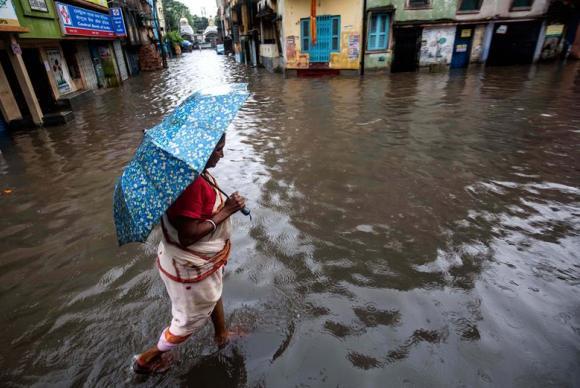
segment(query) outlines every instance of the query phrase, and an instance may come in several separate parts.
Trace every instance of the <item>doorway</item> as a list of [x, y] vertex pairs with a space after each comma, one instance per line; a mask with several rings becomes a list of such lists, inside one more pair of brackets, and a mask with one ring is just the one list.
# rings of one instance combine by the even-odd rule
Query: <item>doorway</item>
[[401, 72], [416, 71], [418, 67], [418, 57], [420, 49], [422, 32], [422, 28], [418, 27], [412, 27], [408, 28], [395, 28], [393, 33], [395, 45], [394, 46], [394, 56], [391, 68], [391, 72]]
[[540, 21], [530, 21], [526, 22], [496, 23], [493, 29], [493, 35], [488, 57], [487, 61], [487, 65], [496, 66], [520, 64], [529, 64], [533, 62], [536, 47], [542, 22]]
[[79, 65], [77, 58], [77, 51], [76, 42], [71, 42], [63, 40], [61, 44], [63, 55], [69, 71], [69, 73], [76, 90], [84, 89], [84, 84], [83, 82]]
[[453, 53], [450, 68], [465, 68], [469, 65], [472, 46], [474, 30], [474, 26], [458, 26], [455, 37]]
[[56, 103], [45, 66], [41, 58], [39, 50], [35, 48], [24, 48], [22, 51], [22, 57], [29, 75], [34, 75], [32, 85], [41, 109], [44, 114], [51, 113], [58, 111]]

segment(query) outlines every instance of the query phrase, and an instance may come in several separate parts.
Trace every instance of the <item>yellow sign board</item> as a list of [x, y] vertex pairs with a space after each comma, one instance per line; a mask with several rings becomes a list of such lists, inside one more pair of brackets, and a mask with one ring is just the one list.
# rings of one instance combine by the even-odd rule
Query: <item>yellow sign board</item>
[[564, 27], [564, 25], [560, 24], [556, 24], [554, 25], [549, 25], [546, 30], [546, 36], [558, 36], [562, 35]]
[[471, 37], [472, 33], [472, 30], [470, 29], [462, 29], [461, 32], [461, 38], [467, 38]]
[[0, 26], [11, 26], [19, 27], [20, 25], [18, 20], [11, 0], [3, 1], [5, 2], [0, 1]]
[[94, 4], [107, 8], [108, 8], [108, 5], [107, 0], [85, 0], [87, 1]]

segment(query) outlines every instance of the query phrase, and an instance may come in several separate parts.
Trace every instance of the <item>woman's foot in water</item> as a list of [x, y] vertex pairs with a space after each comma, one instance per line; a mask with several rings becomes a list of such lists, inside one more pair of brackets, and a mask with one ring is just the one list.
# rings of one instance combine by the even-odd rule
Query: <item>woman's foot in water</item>
[[134, 359], [132, 367], [134, 372], [138, 374], [159, 374], [167, 372], [173, 364], [175, 359], [171, 352], [161, 352], [156, 347], [134, 357]]
[[224, 348], [228, 344], [233, 341], [235, 341], [241, 338], [246, 336], [247, 334], [241, 327], [235, 327], [216, 334], [214, 338], [217, 345], [220, 349]]

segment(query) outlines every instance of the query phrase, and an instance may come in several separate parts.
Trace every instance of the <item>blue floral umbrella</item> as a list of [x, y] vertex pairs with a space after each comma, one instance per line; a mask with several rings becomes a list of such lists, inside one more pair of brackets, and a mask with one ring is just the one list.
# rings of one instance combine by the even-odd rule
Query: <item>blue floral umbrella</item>
[[119, 246], [131, 242], [144, 242], [167, 209], [204, 168], [217, 143], [249, 95], [247, 91], [247, 84], [233, 84], [199, 90], [190, 96], [158, 125], [146, 131], [142, 142], [131, 161], [116, 184], [114, 195], [114, 218]]

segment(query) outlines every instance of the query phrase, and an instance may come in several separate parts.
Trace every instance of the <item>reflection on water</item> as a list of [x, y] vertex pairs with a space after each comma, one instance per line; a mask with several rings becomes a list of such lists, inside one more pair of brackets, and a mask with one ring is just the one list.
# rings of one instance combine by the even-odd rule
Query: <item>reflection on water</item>
[[[356, 78], [290, 79], [238, 66], [210, 52], [196, 52], [172, 62], [170, 70], [133, 78], [118, 89], [97, 92], [76, 108], [76, 119], [66, 126], [4, 134], [0, 141], [0, 189], [11, 188], [13, 192], [0, 197], [0, 286], [1, 326], [0, 379], [8, 384], [32, 384], [254, 386], [339, 386], [430, 385], [570, 386], [580, 379], [580, 294], [580, 126], [578, 65], [498, 68], [441, 74], [402, 74]], [[215, 173], [226, 190], [238, 189], [249, 198], [255, 221], [235, 216], [234, 254], [227, 268], [225, 296], [229, 324], [243, 327], [250, 334], [220, 353], [213, 346], [210, 326], [181, 349], [179, 365], [167, 375], [143, 379], [133, 376], [128, 368], [132, 355], [152, 343], [169, 319], [169, 302], [153, 265], [156, 235], [147, 244], [116, 248], [110, 197], [114, 182], [141, 139], [141, 129], [151, 127], [195, 88], [219, 82], [249, 82], [253, 94], [229, 131], [226, 157]]]

